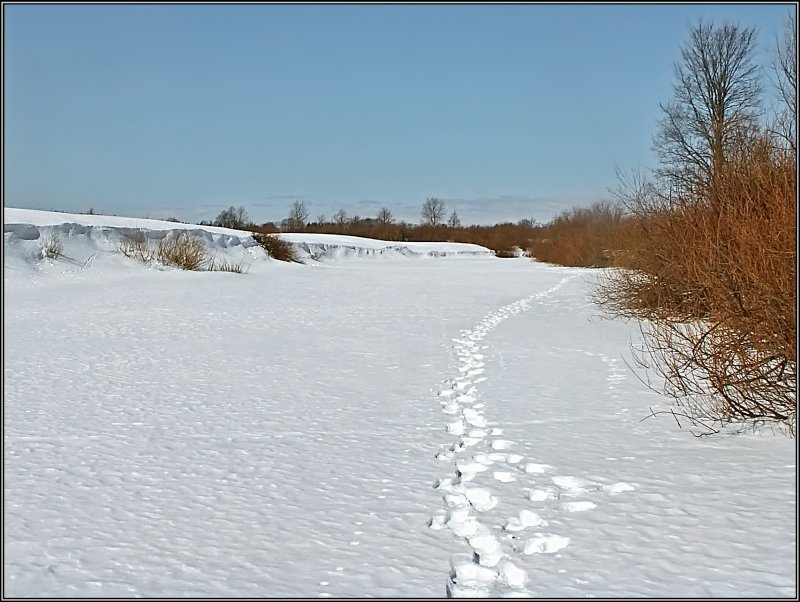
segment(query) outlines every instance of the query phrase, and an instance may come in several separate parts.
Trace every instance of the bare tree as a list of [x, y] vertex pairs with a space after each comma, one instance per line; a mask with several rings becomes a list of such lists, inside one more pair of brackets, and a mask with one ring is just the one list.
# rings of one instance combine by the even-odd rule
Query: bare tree
[[691, 28], [689, 39], [681, 49], [682, 61], [674, 65], [673, 99], [665, 106], [661, 105], [663, 116], [653, 143], [661, 164], [656, 173], [667, 179], [668, 184], [691, 189], [708, 184], [723, 165], [730, 150], [745, 147], [745, 142], [757, 131], [762, 87], [757, 66], [754, 62], [756, 43], [756, 29], [732, 24], [716, 25], [701, 23]]
[[454, 210], [448, 219], [447, 222], [448, 227], [453, 228], [461, 228], [461, 221], [457, 214], [455, 210]]
[[423, 224], [435, 226], [440, 224], [444, 221], [445, 211], [445, 205], [443, 201], [434, 197], [429, 197], [425, 202], [422, 207], [421, 215]]
[[392, 213], [389, 209], [384, 207], [380, 209], [377, 215], [377, 219], [381, 224], [386, 225], [391, 224], [394, 220]]
[[348, 217], [346, 212], [342, 207], [334, 214], [333, 219], [334, 223], [338, 226], [343, 229], [347, 226], [348, 222]]
[[243, 206], [236, 208], [232, 206], [227, 209], [221, 211], [212, 224], [215, 226], [237, 229], [243, 229], [247, 227], [249, 223], [249, 218], [245, 209]]
[[304, 201], [295, 201], [291, 206], [289, 215], [285, 221], [284, 227], [289, 231], [295, 232], [304, 230], [306, 226], [309, 216], [309, 212], [305, 205]]
[[777, 63], [773, 66], [777, 77], [776, 83], [783, 109], [778, 116], [776, 127], [777, 132], [780, 137], [786, 140], [792, 150], [796, 152], [796, 127], [797, 113], [796, 109], [797, 93], [797, 26], [795, 13], [791, 11], [786, 20], [782, 37], [778, 40], [776, 55]]

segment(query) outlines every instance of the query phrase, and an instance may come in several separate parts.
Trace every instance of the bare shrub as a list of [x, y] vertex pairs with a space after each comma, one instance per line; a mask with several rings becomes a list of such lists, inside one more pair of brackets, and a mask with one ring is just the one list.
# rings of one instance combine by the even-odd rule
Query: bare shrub
[[43, 256], [49, 259], [55, 259], [63, 255], [63, 245], [59, 236], [55, 233], [51, 233], [51, 234], [43, 236], [41, 240]]
[[259, 232], [253, 232], [253, 237], [264, 250], [273, 258], [277, 260], [291, 262], [301, 263], [292, 244], [284, 239], [274, 234], [263, 233]]
[[637, 364], [664, 377], [663, 392], [675, 400], [693, 424], [703, 424], [711, 433], [727, 422], [779, 422], [793, 433], [796, 416], [796, 154], [776, 147], [767, 136], [730, 154], [707, 191], [674, 197], [639, 187], [639, 195], [630, 197], [642, 235], [640, 243], [627, 259], [628, 270], [612, 271], [597, 289], [596, 300], [611, 314], [642, 319], [643, 348], [638, 351]]
[[143, 231], [136, 231], [129, 234], [124, 234], [120, 241], [119, 248], [120, 252], [127, 257], [141, 261], [143, 263], [149, 263], [155, 260], [156, 254]]
[[202, 240], [190, 237], [187, 233], [183, 232], [174, 238], [166, 237], [160, 240], [155, 251], [157, 259], [165, 266], [177, 267], [184, 270], [196, 271], [201, 269], [208, 259], [206, 248]]

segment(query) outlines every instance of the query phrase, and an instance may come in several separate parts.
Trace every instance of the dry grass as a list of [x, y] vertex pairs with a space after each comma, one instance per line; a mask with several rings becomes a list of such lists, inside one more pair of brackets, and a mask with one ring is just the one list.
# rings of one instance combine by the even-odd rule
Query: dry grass
[[208, 259], [206, 247], [202, 240], [190, 236], [184, 232], [173, 238], [167, 236], [159, 241], [156, 250], [157, 259], [164, 265], [190, 271], [197, 271], [203, 269]]
[[302, 263], [297, 256], [293, 245], [289, 242], [274, 234], [259, 232], [252, 232], [253, 237], [264, 250], [273, 258], [277, 260], [291, 262]]
[[127, 257], [139, 260], [143, 263], [149, 263], [155, 260], [157, 254], [142, 231], [137, 231], [123, 236], [119, 245], [120, 252]]
[[63, 255], [63, 245], [59, 236], [55, 233], [52, 233], [41, 238], [43, 257], [50, 259], [55, 259]]
[[[214, 261], [210, 259], [204, 243], [201, 239], [191, 237], [185, 231], [173, 236], [167, 235], [156, 243], [151, 242], [142, 230], [123, 236], [119, 248], [121, 253], [126, 256], [140, 261], [147, 264], [156, 262], [166, 266], [191, 271], [198, 271], [206, 269], [208, 265], [215, 265]], [[216, 264], [216, 272], [221, 270], [220, 264]], [[235, 271], [233, 268], [224, 271]]]
[[218, 260], [213, 258], [208, 261], [206, 268], [206, 271], [224, 272], [228, 272], [242, 274], [246, 271], [243, 267], [243, 261], [236, 263], [226, 260]]

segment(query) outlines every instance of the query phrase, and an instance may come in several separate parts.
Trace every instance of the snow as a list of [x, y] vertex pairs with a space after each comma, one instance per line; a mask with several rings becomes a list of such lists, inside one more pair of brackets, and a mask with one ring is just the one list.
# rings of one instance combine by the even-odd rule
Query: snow
[[[138, 218], [64, 213], [11, 208], [4, 208], [4, 231], [14, 237], [28, 240], [38, 238], [38, 232], [54, 232], [60, 235], [83, 235], [96, 240], [100, 238], [107, 242], [118, 243], [120, 236], [135, 230], [151, 231], [151, 238], [157, 238], [164, 235], [165, 231], [186, 231], [196, 236], [203, 236], [210, 244], [227, 248], [243, 245], [242, 250], [254, 245], [250, 232], [234, 229]], [[353, 236], [306, 233], [280, 233], [280, 237], [292, 242], [301, 258], [335, 258], [409, 255], [407, 256], [492, 256], [491, 251], [479, 245], [465, 243], [385, 241]], [[225, 253], [223, 259], [232, 259], [231, 253]]]
[[[4, 595], [11, 597], [440, 597], [444, 596], [629, 597], [796, 597], [796, 448], [793, 440], [767, 430], [696, 439], [670, 417], [641, 419], [666, 402], [644, 387], [625, 364], [636, 325], [600, 319], [586, 297], [596, 272], [491, 257], [488, 251], [445, 243], [398, 248], [397, 243], [301, 234], [285, 235], [297, 246], [324, 253], [302, 265], [271, 261], [244, 232], [144, 220], [6, 209], [4, 213]], [[155, 232], [185, 228], [204, 238], [216, 257], [247, 260], [248, 273], [188, 272], [144, 266], [120, 255], [115, 245], [128, 227]], [[63, 257], [42, 259], [41, 239], [56, 233], [62, 238]]]

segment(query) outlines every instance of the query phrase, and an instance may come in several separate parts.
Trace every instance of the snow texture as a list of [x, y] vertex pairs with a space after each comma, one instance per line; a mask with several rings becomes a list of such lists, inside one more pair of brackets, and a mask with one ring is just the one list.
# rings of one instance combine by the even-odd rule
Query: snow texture
[[[4, 209], [4, 596], [12, 597], [433, 597], [451, 596], [576, 597], [796, 597], [796, 442], [766, 430], [698, 439], [666, 417], [640, 420], [665, 401], [646, 389], [623, 363], [638, 332], [633, 324], [599, 319], [586, 297], [596, 272], [535, 264], [523, 258], [498, 259], [475, 245], [392, 243], [318, 235], [285, 235], [307, 258], [306, 266], [269, 260], [246, 232], [146, 220]], [[248, 273], [190, 272], [143, 265], [117, 252], [126, 229], [143, 229], [152, 240], [184, 228], [204, 240], [215, 258], [247, 261]], [[61, 257], [45, 258], [41, 241], [56, 234], [64, 245]]]

